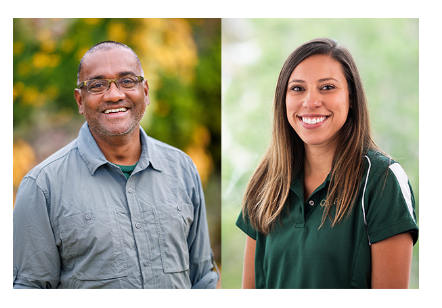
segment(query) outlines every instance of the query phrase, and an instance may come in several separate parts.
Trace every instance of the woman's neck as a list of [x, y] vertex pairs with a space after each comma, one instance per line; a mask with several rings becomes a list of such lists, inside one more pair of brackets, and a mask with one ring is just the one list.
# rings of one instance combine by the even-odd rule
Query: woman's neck
[[309, 176], [312, 175], [325, 175], [325, 176], [329, 173], [331, 169], [336, 147], [320, 147], [305, 145], [304, 170], [304, 174]]

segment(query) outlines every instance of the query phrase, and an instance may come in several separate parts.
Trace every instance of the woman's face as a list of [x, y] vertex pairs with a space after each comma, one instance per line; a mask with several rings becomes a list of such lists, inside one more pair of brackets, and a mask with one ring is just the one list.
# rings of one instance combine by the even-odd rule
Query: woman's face
[[346, 79], [343, 73], [342, 65], [337, 61], [327, 55], [313, 55], [302, 61], [294, 70], [289, 79], [286, 96], [286, 108], [288, 120], [292, 127], [303, 141], [306, 146], [321, 147], [336, 147], [336, 142], [339, 131], [346, 121], [349, 109], [349, 94]]

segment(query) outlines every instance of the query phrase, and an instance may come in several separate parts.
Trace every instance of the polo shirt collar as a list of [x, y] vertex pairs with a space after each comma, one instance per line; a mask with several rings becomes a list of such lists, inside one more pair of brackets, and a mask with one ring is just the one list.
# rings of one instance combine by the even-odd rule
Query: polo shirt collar
[[[90, 131], [88, 124], [85, 122], [81, 128], [77, 140], [79, 153], [92, 175], [94, 175], [95, 171], [101, 166], [110, 163], [106, 158], [98, 146]], [[155, 145], [152, 140], [144, 131], [140, 125], [140, 132], [142, 152], [136, 168], [144, 169], [151, 165], [156, 170], [161, 171], [163, 167], [162, 162]]]
[[[290, 188], [301, 200], [304, 200], [304, 172], [303, 167], [301, 170], [292, 182]], [[325, 180], [320, 186], [315, 189], [315, 192], [320, 190], [324, 188], [330, 181], [331, 175], [331, 171], [330, 171]]]

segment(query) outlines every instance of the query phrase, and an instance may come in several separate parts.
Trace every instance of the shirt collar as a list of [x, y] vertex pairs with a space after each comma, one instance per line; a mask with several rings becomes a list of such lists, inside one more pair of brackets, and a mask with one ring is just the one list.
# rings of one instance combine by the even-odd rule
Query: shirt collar
[[[301, 170], [292, 182], [290, 187], [290, 191], [291, 190], [297, 194], [300, 199], [303, 199], [304, 195], [304, 182], [303, 177], [304, 179], [304, 172], [302, 167]], [[331, 171], [330, 171], [325, 180], [317, 189], [320, 190], [326, 186], [330, 180], [331, 175]]]
[[[80, 155], [86, 164], [91, 174], [94, 175], [95, 171], [102, 165], [109, 163], [100, 149], [97, 144], [91, 133], [86, 121], [81, 128], [77, 140], [78, 147]], [[140, 125], [140, 133], [142, 152], [139, 160], [136, 169], [144, 169], [151, 165], [156, 170], [161, 171], [163, 167], [161, 158], [158, 154], [156, 147], [152, 139], [144, 131]]]

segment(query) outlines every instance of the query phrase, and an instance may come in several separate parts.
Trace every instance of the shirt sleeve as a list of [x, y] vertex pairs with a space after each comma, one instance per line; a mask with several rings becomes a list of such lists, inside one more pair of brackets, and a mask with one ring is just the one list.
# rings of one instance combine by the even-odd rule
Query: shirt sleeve
[[195, 193], [192, 199], [194, 206], [194, 220], [191, 225], [187, 240], [189, 251], [190, 280], [192, 284], [192, 288], [207, 289], [214, 289], [219, 278], [218, 273], [213, 271], [213, 258], [210, 246], [210, 241], [206, 213], [205, 200], [200, 178], [197, 170], [194, 164], [192, 163], [194, 171], [194, 181], [196, 182]]
[[367, 213], [367, 227], [369, 238], [371, 243], [375, 243], [398, 234], [406, 232], [411, 232], [413, 237], [413, 244], [417, 243], [418, 235], [418, 227], [416, 222], [414, 194], [405, 172], [398, 163], [394, 163], [378, 178], [377, 182], [374, 186], [369, 203]]
[[244, 219], [242, 212], [241, 212], [238, 217], [237, 221], [236, 222], [237, 227], [238, 227], [245, 233], [250, 237], [255, 240], [257, 239], [257, 231], [251, 226], [248, 215], [246, 213], [246, 217]]
[[57, 288], [59, 282], [60, 266], [60, 259], [54, 236], [48, 214], [47, 199], [42, 189], [38, 186], [33, 178], [25, 177], [20, 185], [17, 195], [13, 213], [13, 263], [14, 267], [13, 288]]

